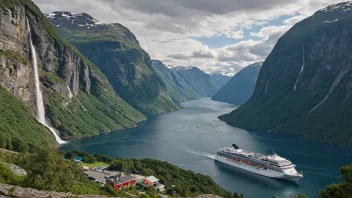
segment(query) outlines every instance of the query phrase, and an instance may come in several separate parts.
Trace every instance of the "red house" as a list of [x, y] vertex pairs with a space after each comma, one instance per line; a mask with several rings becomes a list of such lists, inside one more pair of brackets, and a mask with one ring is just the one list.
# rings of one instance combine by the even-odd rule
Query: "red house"
[[127, 176], [119, 177], [117, 177], [111, 180], [109, 180], [106, 182], [114, 188], [114, 190], [118, 190], [123, 188], [131, 186], [136, 184], [136, 178], [132, 176], [128, 175]]

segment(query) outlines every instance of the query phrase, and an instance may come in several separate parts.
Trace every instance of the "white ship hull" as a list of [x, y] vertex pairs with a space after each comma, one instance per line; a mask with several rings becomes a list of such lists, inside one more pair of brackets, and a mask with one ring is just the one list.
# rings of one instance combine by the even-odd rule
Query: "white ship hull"
[[[215, 160], [244, 170], [261, 175], [268, 177], [274, 178], [287, 180], [296, 181], [300, 180], [302, 177], [303, 176], [293, 175], [287, 174], [283, 172], [279, 172], [268, 169], [264, 169], [260, 168], [250, 165], [239, 162], [234, 160], [230, 160], [226, 157], [216, 155]], [[296, 172], [293, 167], [293, 170], [287, 170]]]

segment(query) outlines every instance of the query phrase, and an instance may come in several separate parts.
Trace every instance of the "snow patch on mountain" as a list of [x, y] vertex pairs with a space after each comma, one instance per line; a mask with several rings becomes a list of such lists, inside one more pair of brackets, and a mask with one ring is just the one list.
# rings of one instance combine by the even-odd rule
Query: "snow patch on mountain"
[[320, 10], [322, 12], [336, 12], [334, 11], [342, 12], [352, 10], [352, 1], [348, 1], [350, 2], [345, 2], [332, 5], [329, 6], [325, 8]]
[[338, 19], [334, 19], [336, 20], [328, 21], [324, 21], [324, 23], [332, 23], [338, 21]]

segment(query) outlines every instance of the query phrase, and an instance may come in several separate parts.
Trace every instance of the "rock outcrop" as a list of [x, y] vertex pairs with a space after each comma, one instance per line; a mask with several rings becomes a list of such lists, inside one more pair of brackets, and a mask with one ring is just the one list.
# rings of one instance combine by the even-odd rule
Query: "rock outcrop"
[[71, 193], [59, 192], [43, 191], [30, 188], [26, 188], [15, 186], [0, 183], [0, 198], [39, 198], [37, 197], [46, 198], [65, 198], [69, 197], [82, 198], [107, 198], [106, 196], [94, 195], [75, 195]]
[[220, 118], [230, 124], [235, 126], [257, 131], [271, 131], [297, 134], [305, 138], [317, 139], [321, 141], [338, 144], [351, 145], [352, 131], [352, 56], [351, 50], [352, 44], [352, 2], [346, 2], [329, 6], [298, 23], [280, 38], [263, 65], [259, 75], [254, 93], [249, 101], [233, 112]]
[[88, 136], [117, 129], [135, 126], [137, 122], [145, 118], [142, 114], [133, 108], [116, 94], [104, 75], [100, 72], [98, 68], [90, 62], [73, 47], [60, 37], [37, 7], [29, 0], [15, 0], [11, 1], [5, 1], [0, 7], [0, 84], [16, 96], [36, 113], [35, 100], [33, 66], [31, 62], [28, 29], [26, 21], [28, 19], [31, 29], [32, 40], [37, 54], [40, 77], [46, 110], [46, 115], [54, 127], [60, 130], [62, 136], [68, 137], [75, 136]]

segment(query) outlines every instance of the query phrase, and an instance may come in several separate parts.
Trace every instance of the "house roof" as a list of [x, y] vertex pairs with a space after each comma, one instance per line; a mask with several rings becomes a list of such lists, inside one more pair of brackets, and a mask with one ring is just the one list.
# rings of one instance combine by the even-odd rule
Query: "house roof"
[[99, 181], [103, 181], [107, 180], [105, 178], [106, 175], [107, 177], [107, 175], [101, 172], [93, 171], [84, 171], [84, 173], [88, 176], [93, 178]]
[[117, 179], [115, 182], [115, 184], [119, 184], [131, 181], [137, 179], [135, 177], [128, 175], [126, 176], [120, 177], [118, 181]]
[[159, 182], [159, 178], [158, 180], [157, 178], [153, 176], [149, 176], [144, 179], [147, 180], [153, 183], [158, 182]]
[[159, 185], [158, 183], [155, 187], [158, 189], [164, 188], [166, 186], [164, 185], [159, 183]]

